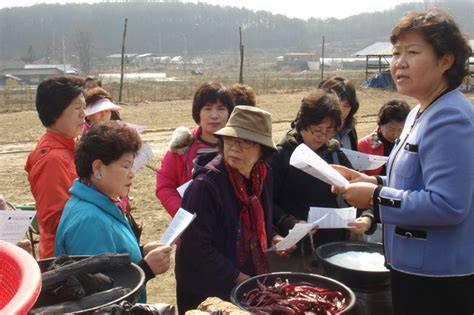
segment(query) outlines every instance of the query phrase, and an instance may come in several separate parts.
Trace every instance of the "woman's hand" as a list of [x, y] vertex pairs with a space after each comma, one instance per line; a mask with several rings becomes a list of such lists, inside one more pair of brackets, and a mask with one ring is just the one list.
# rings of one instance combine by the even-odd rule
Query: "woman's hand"
[[159, 244], [148, 252], [144, 259], [152, 271], [156, 275], [161, 274], [167, 271], [170, 267], [170, 263], [171, 247], [168, 245], [163, 244]]
[[164, 245], [158, 241], [153, 241], [148, 243], [143, 246], [143, 256], [146, 256], [149, 252], [158, 247]]
[[353, 232], [357, 234], [362, 234], [368, 231], [371, 225], [372, 221], [373, 220], [369, 217], [365, 216], [364, 217], [360, 217], [355, 220], [355, 221], [348, 224], [348, 228]]
[[351, 205], [357, 208], [371, 208], [372, 206], [371, 202], [373, 193], [377, 186], [377, 185], [373, 183], [361, 182], [354, 182], [356, 183], [351, 183], [345, 186], [340, 187], [332, 186], [332, 192], [342, 194], [343, 198]]
[[344, 166], [332, 164], [331, 166], [350, 182], [352, 183], [357, 182], [366, 182], [370, 183], [377, 184], [377, 180], [374, 176], [370, 176], [352, 169], [348, 168]]
[[[280, 256], [281, 257], [288, 257], [297, 247], [298, 246], [294, 245], [288, 249], [284, 250], [279, 250], [275, 251], [276, 255]], [[275, 245], [285, 238], [279, 235], [275, 235], [272, 240], [272, 245]]]

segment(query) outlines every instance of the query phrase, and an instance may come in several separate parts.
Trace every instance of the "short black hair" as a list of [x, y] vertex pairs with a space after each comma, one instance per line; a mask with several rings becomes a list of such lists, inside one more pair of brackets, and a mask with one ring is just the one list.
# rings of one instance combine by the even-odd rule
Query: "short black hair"
[[92, 174], [92, 163], [96, 160], [100, 160], [106, 165], [120, 159], [123, 154], [131, 152], [135, 155], [141, 147], [141, 141], [140, 137], [135, 129], [128, 127], [124, 122], [111, 121], [95, 123], [87, 133], [82, 137], [77, 146], [74, 155], [77, 173], [80, 178], [85, 178], [89, 179]]
[[341, 124], [341, 119], [342, 113], [338, 97], [332, 92], [320, 89], [318, 89], [311, 93], [303, 99], [295, 119], [291, 122], [291, 127], [296, 129], [299, 133], [302, 130], [306, 129], [311, 125], [316, 125], [321, 123], [325, 119], [330, 119], [333, 123], [336, 130]]
[[74, 99], [83, 93], [83, 86], [84, 82], [81, 78], [74, 76], [62, 76], [45, 80], [38, 85], [36, 97], [36, 107], [40, 120], [45, 127], [51, 126], [60, 117], [63, 112], [71, 103]]
[[192, 116], [195, 122], [198, 124], [200, 123], [200, 113], [203, 107], [207, 104], [213, 104], [219, 100], [222, 104], [226, 106], [230, 117], [230, 115], [234, 107], [233, 97], [229, 90], [222, 84], [218, 82], [206, 82], [197, 90], [194, 96], [192, 110]]
[[334, 92], [339, 97], [340, 101], [347, 100], [351, 108], [351, 109], [345, 121], [345, 126], [355, 126], [356, 122], [355, 117], [354, 117], [359, 108], [359, 102], [356, 93], [356, 89], [353, 83], [343, 77], [338, 76], [334, 76], [321, 82], [318, 86], [319, 88]]
[[402, 100], [398, 100], [394, 99], [395, 100], [390, 100], [385, 103], [379, 110], [377, 123], [379, 126], [387, 124], [391, 121], [404, 122], [406, 118], [410, 111], [410, 107], [406, 102]]

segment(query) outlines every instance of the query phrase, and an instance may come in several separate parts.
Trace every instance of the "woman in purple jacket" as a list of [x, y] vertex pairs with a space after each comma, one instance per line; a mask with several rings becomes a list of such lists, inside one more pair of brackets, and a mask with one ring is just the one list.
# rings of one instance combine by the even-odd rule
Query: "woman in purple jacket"
[[216, 296], [228, 301], [231, 288], [253, 275], [269, 272], [265, 250], [282, 239], [272, 231], [272, 178], [270, 170], [264, 161], [276, 149], [272, 139], [271, 114], [256, 107], [244, 106], [236, 106], [226, 126], [213, 134], [219, 137], [220, 153], [216, 154], [212, 160], [193, 174], [193, 181], [184, 194], [182, 207], [187, 210], [196, 213], [197, 217], [183, 234], [176, 253], [177, 302], [180, 314], [184, 314], [187, 310], [195, 308], [208, 297]]

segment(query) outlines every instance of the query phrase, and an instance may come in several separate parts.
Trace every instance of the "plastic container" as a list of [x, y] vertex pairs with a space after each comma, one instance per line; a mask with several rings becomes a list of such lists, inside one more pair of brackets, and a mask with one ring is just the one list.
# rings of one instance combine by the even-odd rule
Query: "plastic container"
[[0, 240], [0, 313], [12, 315], [21, 314], [26, 314], [32, 307], [36, 301], [41, 291], [41, 274], [39, 266], [32, 256], [22, 249], [16, 246]]

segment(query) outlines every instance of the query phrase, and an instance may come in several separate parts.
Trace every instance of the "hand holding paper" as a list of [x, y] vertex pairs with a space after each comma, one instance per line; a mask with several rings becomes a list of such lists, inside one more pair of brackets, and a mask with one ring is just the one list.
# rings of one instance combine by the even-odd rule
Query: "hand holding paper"
[[180, 208], [176, 214], [160, 240], [160, 243], [170, 245], [174, 244], [177, 239], [191, 223], [195, 219], [196, 215], [195, 213], [193, 214], [181, 208]]
[[276, 250], [281, 251], [286, 250], [290, 248], [296, 244], [302, 239], [322, 221], [326, 218], [327, 215], [322, 217], [318, 220], [314, 222], [310, 223], [297, 223], [285, 238], [267, 250], [268, 251], [272, 251]]
[[290, 159], [290, 165], [291, 165], [321, 180], [330, 185], [339, 186], [346, 186], [349, 182], [340, 174], [325, 161], [321, 158], [313, 151], [309, 147], [302, 143], [295, 149]]
[[348, 223], [354, 222], [356, 218], [356, 214], [357, 210], [353, 207], [343, 208], [332, 208], [314, 207], [310, 207], [310, 210], [308, 214], [308, 222], [319, 222], [321, 218], [327, 218], [319, 224], [319, 229], [347, 228], [348, 228]]

